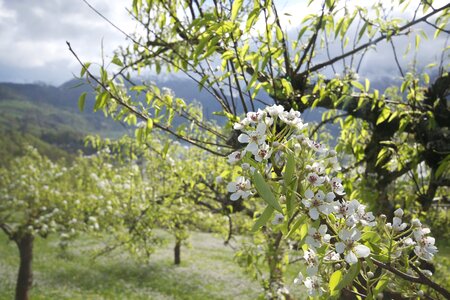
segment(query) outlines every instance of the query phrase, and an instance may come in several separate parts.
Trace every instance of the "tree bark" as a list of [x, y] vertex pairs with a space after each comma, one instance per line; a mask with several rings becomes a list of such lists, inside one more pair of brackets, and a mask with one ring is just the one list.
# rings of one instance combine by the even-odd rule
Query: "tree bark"
[[175, 246], [174, 249], [174, 263], [175, 265], [179, 265], [181, 262], [181, 242], [180, 240], [176, 240]]
[[29, 292], [31, 288], [33, 279], [32, 268], [33, 250], [33, 246], [34, 236], [28, 233], [15, 241], [19, 249], [20, 257], [20, 263], [17, 282], [16, 287], [16, 291], [15, 300], [29, 300]]

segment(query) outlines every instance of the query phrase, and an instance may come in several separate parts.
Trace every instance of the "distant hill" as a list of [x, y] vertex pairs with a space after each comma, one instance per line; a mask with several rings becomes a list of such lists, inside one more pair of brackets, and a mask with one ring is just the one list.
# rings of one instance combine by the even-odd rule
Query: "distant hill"
[[[103, 112], [93, 112], [94, 95], [90, 86], [74, 79], [67, 82], [58, 87], [42, 84], [32, 84], [0, 83], [0, 160], [4, 160], [19, 153], [23, 143], [30, 143], [34, 145], [46, 155], [55, 159], [63, 157], [69, 158], [71, 154], [83, 148], [84, 137], [88, 134], [98, 134], [104, 137], [116, 137], [132, 132], [129, 128], [104, 116]], [[225, 118], [212, 114], [217, 111], [221, 111], [221, 107], [212, 95], [204, 90], [200, 91], [196, 85], [191, 80], [177, 78], [162, 80], [152, 79], [160, 87], [166, 87], [174, 91], [177, 97], [183, 98], [187, 101], [197, 101], [203, 106], [204, 116], [209, 119], [215, 119], [221, 124]], [[313, 112], [305, 112], [303, 116], [306, 121], [320, 121], [321, 111]], [[78, 108], [78, 98], [82, 92], [87, 92], [85, 110], [81, 113]], [[261, 96], [265, 102], [272, 103], [271, 99], [266, 95]], [[256, 107], [263, 107], [259, 103]]]
[[[110, 119], [105, 118], [101, 112], [94, 113], [91, 109], [81, 113], [78, 109], [77, 100], [82, 91], [90, 90], [89, 86], [78, 87], [76, 91], [65, 86], [57, 87], [39, 84], [28, 84], [0, 83], [0, 157], [1, 163], [16, 155], [20, 154], [23, 144], [31, 144], [38, 148], [42, 153], [53, 159], [64, 158], [70, 159], [71, 155], [79, 150], [84, 149], [84, 138], [88, 133], [111, 137], [122, 135], [126, 132], [122, 126]], [[93, 103], [92, 93], [86, 101]]]

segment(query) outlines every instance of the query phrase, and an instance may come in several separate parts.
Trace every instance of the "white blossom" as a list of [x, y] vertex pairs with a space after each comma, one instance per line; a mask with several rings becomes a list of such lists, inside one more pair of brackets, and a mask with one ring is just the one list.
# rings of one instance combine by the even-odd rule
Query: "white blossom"
[[319, 186], [320, 186], [324, 183], [325, 179], [324, 177], [317, 175], [319, 174], [313, 173], [309, 173], [306, 177], [309, 183], [316, 187]]
[[332, 178], [330, 182], [333, 193], [334, 192], [339, 195], [344, 195], [345, 193], [342, 183], [340, 178], [335, 177], [333, 178]]
[[398, 217], [394, 217], [393, 220], [392, 227], [394, 231], [398, 232], [402, 231], [406, 229], [407, 225], [406, 223], [402, 223], [402, 219]]
[[329, 251], [325, 254], [324, 259], [324, 260], [329, 261], [338, 261], [340, 260], [340, 256], [337, 252], [333, 251]]
[[240, 143], [244, 143], [248, 144], [245, 149], [250, 152], [254, 154], [255, 154], [258, 149], [258, 146], [264, 143], [266, 138], [265, 132], [266, 130], [266, 125], [263, 123], [259, 123], [255, 131], [246, 131], [246, 132], [239, 135], [238, 140]]
[[264, 143], [258, 147], [258, 149], [255, 154], [255, 160], [259, 162], [260, 162], [263, 160], [270, 158], [271, 154], [272, 154], [272, 150], [269, 145], [268, 145]]
[[228, 156], [228, 163], [233, 164], [241, 160], [245, 155], [245, 151], [235, 151], [229, 155]]
[[230, 197], [231, 200], [234, 201], [238, 200], [240, 198], [245, 199], [249, 197], [252, 194], [250, 190], [251, 189], [251, 185], [249, 180], [242, 176], [238, 176], [240, 177], [237, 177], [236, 182], [232, 182], [228, 183], [227, 188], [228, 192], [232, 193]]
[[322, 281], [321, 277], [319, 276], [311, 276], [313, 277], [308, 277], [304, 280], [304, 284], [305, 286], [308, 290], [308, 294], [313, 297], [317, 295], [319, 296], [322, 295], [325, 290], [321, 287]]
[[430, 260], [433, 258], [434, 254], [438, 252], [438, 251], [437, 247], [433, 244], [435, 244], [435, 238], [427, 236], [426, 235], [430, 233], [430, 232], [429, 228], [419, 228], [413, 231], [413, 237], [417, 244], [414, 248], [414, 251], [417, 256], [425, 260]]
[[259, 123], [266, 114], [266, 112], [261, 110], [259, 108], [257, 112], [248, 112], [246, 116], [246, 118], [249, 122], [250, 123], [256, 124]]
[[274, 103], [274, 105], [266, 107], [265, 109], [268, 114], [273, 117], [278, 116], [284, 112], [284, 107], [281, 105], [275, 105]]
[[324, 201], [325, 197], [324, 192], [320, 191], [314, 195], [314, 194], [309, 188], [305, 193], [305, 195], [306, 199], [303, 199], [302, 202], [305, 206], [305, 207], [309, 209], [309, 213], [310, 217], [314, 220], [317, 220], [319, 216], [319, 212], [327, 215], [331, 212], [332, 208], [329, 204]]
[[303, 257], [306, 263], [307, 267], [306, 271], [309, 276], [316, 275], [318, 271], [318, 265], [319, 263], [317, 255], [313, 249], [309, 249], [304, 252], [304, 256]]
[[321, 225], [320, 225], [318, 229], [317, 229], [313, 227], [308, 230], [308, 235], [305, 240], [306, 244], [314, 248], [319, 248], [322, 244], [323, 242], [327, 243], [329, 242], [331, 237], [330, 235], [326, 233], [328, 228], [327, 229], [327, 225], [323, 224]]
[[328, 152], [328, 149], [322, 144], [312, 140], [307, 139], [309, 140], [306, 141], [308, 146], [312, 149], [318, 153], [323, 154]]
[[361, 235], [360, 231], [354, 228], [350, 230], [345, 229], [341, 230], [338, 235], [341, 241], [336, 243], [335, 248], [336, 246], [336, 252], [341, 254], [345, 253], [345, 261], [350, 264], [356, 263], [360, 257], [366, 257], [370, 255], [370, 249], [366, 246], [355, 243], [360, 239]]
[[299, 273], [295, 279], [294, 280], [294, 284], [300, 284], [303, 280], [304, 277], [302, 273], [300, 271]]

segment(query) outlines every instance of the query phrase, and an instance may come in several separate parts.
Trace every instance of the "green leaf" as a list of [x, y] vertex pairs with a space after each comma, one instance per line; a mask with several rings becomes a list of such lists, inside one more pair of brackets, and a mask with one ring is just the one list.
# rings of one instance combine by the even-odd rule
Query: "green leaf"
[[253, 233], [254, 232], [258, 230], [258, 229], [266, 224], [271, 217], [274, 210], [271, 206], [267, 206], [263, 212], [258, 218], [254, 224], [252, 228]]
[[295, 169], [295, 158], [293, 152], [288, 152], [287, 155], [287, 160], [284, 175], [284, 181], [285, 183], [283, 188], [283, 192], [285, 195], [287, 199], [287, 206], [288, 214], [290, 217], [293, 209], [293, 201], [295, 198], [295, 192], [296, 188], [294, 188], [295, 182], [292, 186], [292, 182]]
[[168, 143], [170, 142], [166, 142], [162, 151], [161, 150], [162, 154], [162, 157], [165, 158], [168, 152], [170, 144]]
[[382, 148], [378, 154], [377, 157], [376, 164], [374, 165], [378, 166], [381, 161], [383, 160], [386, 155], [388, 155], [388, 148]]
[[85, 63], [84, 64], [80, 72], [80, 77], [83, 77], [85, 73], [86, 73], [89, 68], [91, 64], [92, 63], [87, 62]]
[[359, 32], [358, 37], [358, 41], [361, 40], [361, 39], [365, 32], [367, 28], [368, 24], [368, 22], [365, 22], [360, 31]]
[[307, 223], [303, 223], [300, 229], [300, 239], [302, 239], [307, 235], [308, 231], [308, 225]]
[[390, 115], [390, 110], [386, 105], [382, 110], [377, 120], [376, 125], [377, 125], [385, 121]]
[[332, 292], [339, 291], [336, 289], [340, 281], [342, 280], [343, 276], [342, 272], [341, 270], [337, 270], [331, 275], [329, 283], [330, 293], [335, 294]]
[[360, 83], [357, 81], [353, 81], [351, 82], [352, 86], [353, 86], [361, 91], [364, 91], [364, 86]]
[[150, 132], [153, 128], [153, 120], [150, 118], [148, 118], [147, 121], [147, 132]]
[[303, 215], [294, 222], [296, 223], [294, 223], [285, 237], [285, 239], [287, 239], [301, 226], [299, 225], [303, 225], [307, 217], [307, 215]]
[[365, 90], [367, 93], [370, 89], [370, 82], [366, 77], [365, 82]]
[[359, 262], [352, 265], [351, 266], [347, 271], [344, 276], [344, 277], [338, 284], [336, 288], [336, 289], [340, 290], [349, 285], [350, 285], [359, 272], [360, 270], [360, 264]]
[[122, 67], [124, 66], [122, 62], [117, 56], [118, 55], [115, 55], [112, 60], [112, 63], [118, 66]]
[[442, 162], [441, 160], [441, 162], [435, 173], [436, 178], [440, 178], [439, 177], [450, 169], [450, 153], [449, 156], [448, 154]]
[[380, 241], [381, 239], [380, 235], [377, 232], [371, 231], [367, 232], [366, 231], [363, 235], [362, 233], [361, 239], [372, 242], [372, 243], [376, 243]]
[[282, 213], [282, 209], [278, 201], [275, 197], [271, 189], [270, 185], [268, 185], [262, 176], [259, 172], [255, 171], [254, 175], [253, 176], [253, 181], [255, 185], [257, 191], [262, 199], [271, 206], [278, 211]]
[[378, 282], [373, 291], [373, 294], [376, 295], [381, 292], [382, 292], [389, 282], [389, 275], [388, 277], [385, 273]]
[[243, 0], [235, 0], [232, 5], [231, 16], [231, 21], [233, 22], [235, 21], [239, 11], [241, 9], [243, 2]]
[[281, 27], [276, 26], [276, 36], [278, 41], [281, 42], [283, 38], [283, 34], [281, 29], [279, 28]]
[[86, 96], [87, 94], [87, 92], [83, 92], [80, 96], [78, 102], [78, 107], [81, 113], [84, 109]]

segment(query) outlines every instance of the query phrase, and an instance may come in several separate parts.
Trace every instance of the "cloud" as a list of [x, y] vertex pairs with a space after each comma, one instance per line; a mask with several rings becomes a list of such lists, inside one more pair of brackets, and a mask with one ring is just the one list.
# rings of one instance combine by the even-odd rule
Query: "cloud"
[[[0, 81], [30, 82], [36, 80], [40, 80], [55, 84], [59, 84], [71, 78], [73, 72], [78, 73], [80, 68], [67, 48], [66, 41], [71, 42], [72, 46], [84, 61], [97, 60], [101, 57], [101, 48], [102, 40], [106, 55], [111, 55], [113, 49], [124, 43], [125, 37], [97, 15], [81, 0], [49, 0], [36, 2], [35, 0], [24, 0], [18, 1], [0, 0], [0, 67]], [[133, 28], [133, 23], [125, 8], [125, 1], [92, 0], [90, 3], [116, 24], [127, 31], [132, 32]]]
[[[83, 61], [99, 61], [101, 57], [102, 42], [105, 55], [110, 57], [114, 49], [121, 45], [129, 44], [123, 35], [95, 13], [81, 0], [47, 0], [43, 1], [29, 0], [0, 0], [0, 60], [0, 81], [28, 82], [39, 81], [55, 84], [60, 84], [71, 78], [73, 73], [78, 75], [80, 67], [67, 48], [66, 41], [69, 41], [74, 49]], [[369, 51], [361, 67], [361, 75], [366, 76], [383, 78], [399, 74], [392, 55], [392, 50], [390, 45], [383, 42], [376, 46], [376, 50]], [[282, 27], [289, 31], [290, 38], [295, 38], [298, 33], [300, 22], [306, 14], [320, 11], [321, 1], [314, 1], [311, 6], [307, 7], [307, 1], [279, 0], [279, 15], [283, 18]], [[114, 23], [127, 32], [131, 33], [136, 30], [135, 23], [125, 10], [131, 1], [89, 0], [91, 4]], [[445, 34], [441, 34], [440, 41], [423, 41], [419, 52], [415, 54], [418, 61], [424, 64], [440, 59], [442, 47], [445, 41]], [[414, 57], [414, 53], [402, 57], [406, 44], [415, 36], [395, 39], [401, 65], [407, 69]], [[335, 41], [330, 48], [331, 58], [341, 53], [339, 41]], [[328, 60], [324, 50], [315, 59], [316, 63]], [[445, 0], [435, 1], [435, 7], [441, 7]], [[426, 31], [432, 35], [433, 28], [427, 26]], [[411, 15], [414, 11], [406, 11], [402, 13]], [[339, 66], [337, 72], [342, 72], [342, 65]], [[332, 75], [332, 71], [328, 70], [326, 75]], [[264, 29], [260, 23], [260, 30]], [[354, 32], [354, 28], [349, 29]]]

